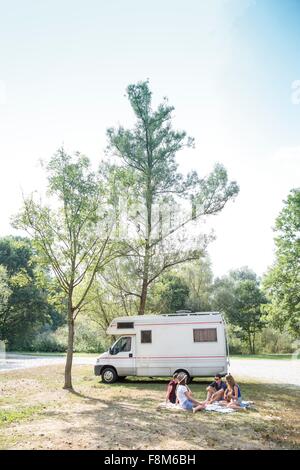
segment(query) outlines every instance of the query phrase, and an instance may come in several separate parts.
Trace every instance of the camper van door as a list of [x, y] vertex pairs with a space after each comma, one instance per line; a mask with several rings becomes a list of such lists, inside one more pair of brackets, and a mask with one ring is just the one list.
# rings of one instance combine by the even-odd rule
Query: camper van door
[[115, 367], [119, 376], [135, 375], [136, 373], [135, 345], [135, 336], [123, 336], [118, 339], [110, 349], [110, 364]]

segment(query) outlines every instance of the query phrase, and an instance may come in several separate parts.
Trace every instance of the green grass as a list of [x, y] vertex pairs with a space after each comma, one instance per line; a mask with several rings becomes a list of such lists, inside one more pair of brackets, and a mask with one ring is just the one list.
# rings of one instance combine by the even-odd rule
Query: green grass
[[22, 408], [18, 410], [14, 409], [8, 409], [0, 410], [0, 427], [6, 424], [10, 424], [16, 422], [18, 422], [22, 420], [27, 419], [33, 416], [34, 416], [42, 410], [42, 408], [39, 404], [38, 406], [31, 406]]
[[[178, 411], [157, 410], [157, 405], [165, 400], [167, 378], [156, 378], [128, 377], [126, 381], [108, 385], [102, 383], [99, 377], [95, 377], [90, 366], [75, 365], [73, 369], [73, 384], [76, 392], [72, 393], [62, 390], [64, 375], [64, 365], [56, 365], [1, 374], [0, 425], [0, 449], [49, 449], [49, 444], [52, 449], [96, 449], [133, 449], [137, 447], [144, 449], [169, 449], [170, 445], [176, 448], [256, 449], [260, 448], [289, 449], [299, 448], [299, 415], [300, 387], [261, 383], [254, 380], [239, 380], [244, 400], [253, 400], [255, 403], [252, 409], [227, 415], [204, 412], [195, 415]], [[190, 384], [194, 397], [201, 401], [206, 397], [206, 379], [197, 379]], [[69, 430], [76, 424], [74, 432]]]

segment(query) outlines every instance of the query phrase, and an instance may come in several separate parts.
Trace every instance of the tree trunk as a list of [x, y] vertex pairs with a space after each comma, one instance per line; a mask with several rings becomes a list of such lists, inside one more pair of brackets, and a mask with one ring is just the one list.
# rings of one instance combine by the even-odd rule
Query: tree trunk
[[256, 352], [255, 347], [255, 330], [254, 330], [252, 338], [252, 349], [254, 356]]
[[70, 298], [69, 297], [68, 306], [68, 343], [67, 356], [65, 368], [65, 378], [64, 389], [72, 390], [73, 389], [72, 382], [72, 374], [71, 376], [72, 368], [73, 355], [74, 339], [74, 323], [72, 303]]
[[147, 242], [145, 249], [145, 255], [143, 271], [143, 278], [141, 296], [138, 314], [140, 315], [144, 315], [147, 297], [148, 284], [149, 266], [149, 249], [148, 244]]
[[251, 338], [251, 334], [249, 330], [248, 333], [248, 339], [249, 351], [251, 355], [252, 353], [252, 347]]
[[250, 354], [255, 354], [255, 335], [251, 334], [251, 332], [248, 333], [248, 338], [249, 344]]
[[142, 287], [140, 304], [138, 314], [140, 315], [144, 315], [145, 311], [147, 297], [149, 274], [150, 252], [150, 245], [152, 226], [152, 201], [151, 178], [151, 172], [148, 176], [146, 198], [147, 228], [146, 232], [145, 249]]

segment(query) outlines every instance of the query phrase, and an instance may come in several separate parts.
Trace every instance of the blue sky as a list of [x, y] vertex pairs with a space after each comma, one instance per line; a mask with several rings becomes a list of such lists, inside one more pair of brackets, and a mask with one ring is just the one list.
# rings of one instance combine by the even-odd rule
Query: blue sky
[[13, 232], [8, 219], [21, 205], [21, 193], [43, 188], [44, 180], [38, 164], [38, 159], [47, 159], [63, 142], [69, 151], [79, 150], [87, 154], [96, 166], [102, 156], [106, 143], [105, 130], [112, 125], [133, 123], [133, 117], [124, 95], [127, 84], [149, 78], [155, 104], [165, 95], [175, 107], [174, 124], [196, 138], [196, 148], [178, 154], [178, 160], [183, 171], [195, 169], [204, 174], [211, 170], [215, 162], [224, 162], [231, 179], [237, 179], [241, 189], [239, 197], [207, 225], [215, 228], [217, 239], [209, 249], [215, 275], [225, 274], [229, 269], [247, 264], [261, 275], [272, 262], [274, 248], [272, 226], [290, 189], [299, 187], [300, 147], [300, 103], [292, 101], [292, 84], [300, 78], [300, 2], [296, 0], [189, 0], [182, 2], [175, 0], [144, 2], [133, 0], [40, 1], [0, 0], [0, 195], [1, 199], [0, 236]]

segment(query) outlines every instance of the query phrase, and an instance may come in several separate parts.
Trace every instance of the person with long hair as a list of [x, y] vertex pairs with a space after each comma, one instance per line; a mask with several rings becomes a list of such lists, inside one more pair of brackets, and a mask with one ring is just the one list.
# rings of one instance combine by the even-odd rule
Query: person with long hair
[[177, 382], [177, 378], [178, 374], [174, 372], [173, 377], [173, 378], [168, 384], [166, 396], [166, 403], [168, 403], [170, 402], [174, 404], [176, 403], [176, 394]]
[[181, 407], [185, 410], [193, 411], [194, 413], [201, 410], [205, 409], [205, 404], [198, 401], [193, 398], [192, 393], [186, 384], [187, 382], [187, 375], [184, 373], [179, 373], [177, 377], [177, 382], [178, 384], [176, 390], [176, 396], [179, 403]]
[[224, 393], [224, 402], [221, 402], [221, 404], [234, 409], [240, 409], [240, 407], [242, 400], [241, 391], [239, 386], [236, 382], [234, 378], [231, 374], [227, 374], [225, 377], [227, 387]]

